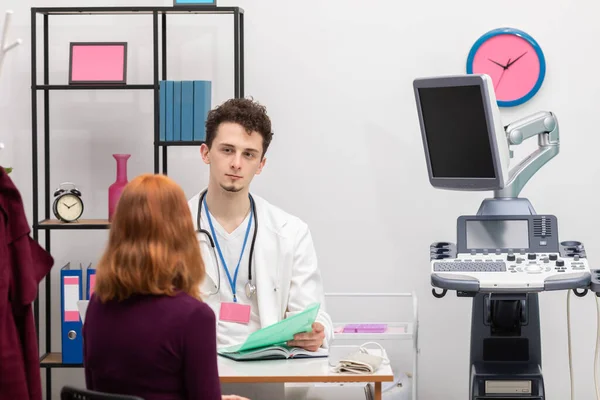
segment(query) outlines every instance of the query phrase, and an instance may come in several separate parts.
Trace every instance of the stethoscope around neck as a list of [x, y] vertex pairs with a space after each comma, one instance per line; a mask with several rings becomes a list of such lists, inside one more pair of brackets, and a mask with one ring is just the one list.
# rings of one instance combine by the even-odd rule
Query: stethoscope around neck
[[[215, 243], [210, 233], [206, 230], [201, 228], [201, 217], [202, 207], [207, 191], [205, 190], [199, 198], [197, 216], [197, 233], [203, 233], [209, 240], [216, 266], [217, 276], [216, 291], [207, 293], [205, 293], [209, 296], [215, 295], [219, 293], [221, 284], [221, 277], [219, 264], [216, 252]], [[256, 210], [256, 206], [253, 197], [249, 194], [252, 210], [254, 217], [254, 230], [250, 248], [250, 251], [248, 265], [248, 280], [245, 286], [245, 293], [248, 298], [251, 298], [256, 292], [256, 286], [253, 282], [252, 275], [252, 264], [254, 248], [258, 229], [258, 220]]]

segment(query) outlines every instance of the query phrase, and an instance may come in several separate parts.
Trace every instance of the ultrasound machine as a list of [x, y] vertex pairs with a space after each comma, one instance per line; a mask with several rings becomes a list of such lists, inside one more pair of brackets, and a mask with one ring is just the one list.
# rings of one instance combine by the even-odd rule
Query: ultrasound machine
[[[430, 183], [433, 187], [446, 190], [493, 191], [493, 196], [483, 200], [476, 215], [458, 216], [456, 241], [434, 242], [430, 247], [431, 282], [434, 296], [441, 298], [451, 289], [460, 297], [473, 297], [470, 345], [469, 400], [546, 399], [542, 369], [538, 294], [543, 291], [572, 290], [577, 296], [584, 296], [589, 289], [597, 293], [600, 289], [597, 270], [590, 270], [584, 246], [580, 241], [559, 239], [558, 222], [553, 214], [537, 214], [529, 199], [518, 197], [525, 185], [540, 168], [559, 153], [559, 126], [555, 115], [550, 112], [538, 112], [506, 126], [502, 125], [490, 76], [474, 74], [416, 79], [413, 84]], [[538, 138], [538, 148], [510, 170], [509, 165], [513, 155], [511, 148], [534, 136]]]

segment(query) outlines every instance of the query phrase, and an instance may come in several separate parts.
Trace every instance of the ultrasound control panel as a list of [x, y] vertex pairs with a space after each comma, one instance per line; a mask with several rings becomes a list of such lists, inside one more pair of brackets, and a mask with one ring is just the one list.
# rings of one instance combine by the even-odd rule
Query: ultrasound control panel
[[576, 241], [558, 242], [556, 217], [549, 215], [529, 215], [525, 216], [459, 216], [457, 227], [457, 243], [443, 242], [433, 243], [430, 248], [431, 272], [432, 284], [438, 288], [480, 292], [509, 291], [532, 292], [584, 288], [590, 285], [591, 275], [583, 244]]

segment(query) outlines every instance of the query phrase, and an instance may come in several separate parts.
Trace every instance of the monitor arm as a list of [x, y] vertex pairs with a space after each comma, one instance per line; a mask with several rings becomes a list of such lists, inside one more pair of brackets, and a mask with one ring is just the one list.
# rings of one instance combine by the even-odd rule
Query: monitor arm
[[[494, 198], [499, 199], [504, 199], [517, 198], [523, 188], [529, 180], [541, 167], [558, 154], [559, 150], [559, 128], [557, 119], [553, 113], [544, 111], [536, 113], [505, 126], [506, 135], [509, 145], [519, 145], [524, 141], [534, 136], [538, 136], [538, 149], [525, 158], [517, 165], [510, 170], [508, 179], [503, 189], [494, 191]], [[510, 149], [510, 157], [513, 158], [513, 151]]]

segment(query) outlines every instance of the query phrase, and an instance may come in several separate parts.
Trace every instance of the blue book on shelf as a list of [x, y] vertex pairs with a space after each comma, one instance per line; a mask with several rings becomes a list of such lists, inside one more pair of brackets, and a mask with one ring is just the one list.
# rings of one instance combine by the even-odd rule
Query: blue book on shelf
[[182, 102], [181, 104], [182, 96], [181, 98], [182, 90], [182, 81], [174, 81], [173, 84], [174, 89], [173, 90], [173, 141], [181, 141], [181, 109]]
[[83, 363], [82, 321], [81, 320], [78, 307], [78, 301], [82, 299], [82, 268], [72, 268], [68, 262], [60, 271], [61, 309], [61, 328], [62, 362], [65, 364], [79, 364]]
[[194, 81], [194, 126], [193, 141], [204, 141], [206, 138], [205, 123], [209, 112], [211, 108], [211, 81]]
[[173, 130], [174, 121], [173, 106], [174, 106], [173, 99], [174, 81], [166, 81], [166, 94], [165, 98], [166, 108], [166, 128], [165, 126], [166, 134], [166, 141], [173, 141], [174, 137]]
[[160, 81], [159, 88], [159, 106], [160, 104], [159, 113], [159, 128], [160, 134], [159, 141], [165, 141], [166, 135], [166, 98], [167, 100], [166, 93], [166, 81]]
[[89, 300], [94, 290], [96, 274], [96, 269], [91, 267], [91, 262], [90, 264], [86, 270], [86, 299]]
[[193, 141], [194, 117], [194, 92], [193, 81], [182, 81], [181, 86], [181, 141]]

